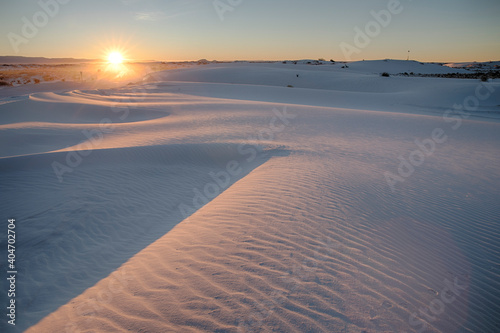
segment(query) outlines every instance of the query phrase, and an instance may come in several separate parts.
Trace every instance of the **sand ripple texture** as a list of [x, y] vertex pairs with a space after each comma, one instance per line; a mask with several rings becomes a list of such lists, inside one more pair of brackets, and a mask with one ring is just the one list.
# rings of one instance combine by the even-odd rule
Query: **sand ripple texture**
[[[244, 100], [244, 86], [237, 98], [210, 97], [202, 91], [191, 95], [185, 91], [194, 89], [191, 83], [148, 82], [142, 85], [116, 89], [34, 94], [28, 99], [0, 105], [0, 111], [7, 114], [0, 127], [0, 136], [24, 141], [22, 154], [2, 140], [0, 209], [18, 220], [19, 331], [38, 332], [454, 332], [494, 332], [500, 330], [500, 225], [499, 187], [500, 183], [500, 123], [466, 119], [456, 132], [439, 116]], [[398, 174], [399, 156], [406, 158], [418, 147], [413, 140], [429, 138], [435, 128], [442, 128], [449, 138], [392, 191], [383, 174], [388, 171]], [[72, 169], [59, 179], [53, 168], [54, 161]], [[105, 132], [99, 125], [105, 117], [111, 130]], [[294, 91], [283, 86], [281, 93], [293, 97]], [[206, 89], [223, 89], [219, 84]]]

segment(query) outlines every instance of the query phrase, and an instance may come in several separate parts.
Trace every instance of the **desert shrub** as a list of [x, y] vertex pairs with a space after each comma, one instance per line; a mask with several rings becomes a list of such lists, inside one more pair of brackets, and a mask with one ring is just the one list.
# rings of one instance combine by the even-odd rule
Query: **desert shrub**
[[10, 83], [6, 81], [0, 80], [0, 86], [11, 86], [11, 83]]
[[332, 63], [334, 63], [336, 62], [332, 59], [330, 59], [331, 64]]
[[293, 85], [287, 85], [287, 87], [292, 88], [293, 88]]
[[327, 61], [323, 58], [319, 58], [318, 61]]
[[386, 72], [384, 72], [380, 75], [383, 77], [390, 77], [390, 74]]
[[488, 76], [486, 75], [482, 75], [484, 76], [481, 76], [480, 80], [483, 82], [488, 82]]
[[36, 84], [40, 83], [40, 80], [36, 78], [34, 80], [35, 85]]

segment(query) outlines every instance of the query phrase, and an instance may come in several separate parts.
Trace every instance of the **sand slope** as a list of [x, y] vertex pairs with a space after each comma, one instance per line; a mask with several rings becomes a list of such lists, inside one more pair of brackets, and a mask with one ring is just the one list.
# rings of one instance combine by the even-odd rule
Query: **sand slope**
[[[23, 153], [5, 144], [0, 161], [2, 195], [1, 211], [19, 220], [20, 302], [18, 330], [33, 332], [386, 332], [493, 332], [498, 327], [499, 263], [499, 125], [493, 117], [465, 119], [456, 131], [441, 117], [405, 104], [405, 98], [419, 98], [429, 105], [445, 105], [450, 99], [461, 103], [475, 83], [452, 80], [441, 88], [449, 94], [433, 99], [424, 92], [437, 79], [426, 79], [417, 90], [411, 88], [419, 78], [401, 78], [408, 88], [378, 93], [376, 87], [357, 92], [351, 88], [350, 107], [339, 108], [329, 94], [343, 95], [332, 87], [320, 90], [305, 86], [302, 91], [271, 83], [231, 84], [244, 69], [238, 68], [234, 77], [206, 83], [183, 82], [180, 70], [174, 81], [157, 81], [115, 90], [97, 90], [34, 94], [27, 100], [0, 105], [0, 112], [8, 114], [0, 128], [1, 138], [24, 138]], [[419, 147], [413, 141], [427, 139], [437, 127], [448, 136], [393, 192], [384, 175], [388, 171], [398, 174], [399, 156], [406, 158]], [[53, 161], [65, 165], [76, 162], [60, 181], [53, 169]], [[309, 102], [312, 94], [323, 94], [325, 106]], [[317, 81], [325, 74], [312, 66], [308, 76], [318, 72]], [[17, 121], [12, 110], [23, 105]], [[374, 87], [387, 78], [373, 77]], [[98, 125], [105, 118], [109, 119], [108, 128]], [[481, 104], [496, 103], [497, 95]], [[386, 113], [378, 110], [391, 103]], [[365, 103], [365, 111], [355, 103]]]

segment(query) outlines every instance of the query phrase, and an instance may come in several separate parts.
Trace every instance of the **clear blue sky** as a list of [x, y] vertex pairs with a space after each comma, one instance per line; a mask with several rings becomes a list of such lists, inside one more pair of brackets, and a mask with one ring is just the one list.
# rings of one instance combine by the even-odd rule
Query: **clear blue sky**
[[[386, 9], [390, 0], [216, 0], [232, 9], [224, 12], [221, 19], [211, 0], [59, 0], [68, 4], [59, 4], [57, 13], [44, 22], [44, 14], [39, 13], [42, 9], [36, 0], [0, 0], [0, 55], [90, 58], [102, 58], [105, 52], [115, 48], [122, 50], [132, 59], [179, 60], [196, 60], [201, 58], [223, 60], [267, 60], [318, 58], [344, 60], [345, 56], [339, 45], [345, 43], [354, 46], [355, 27], [363, 28], [374, 19], [369, 12]], [[393, 15], [389, 25], [380, 29], [380, 33], [371, 38], [369, 45], [358, 48], [352, 59], [381, 59], [386, 58], [405, 59], [410, 49], [412, 59], [424, 61], [477, 61], [500, 60], [500, 0], [401, 0], [402, 13]], [[40, 27], [34, 35], [23, 36], [23, 16], [31, 23], [36, 13]], [[9, 39], [10, 33], [25, 39], [17, 45], [18, 54]], [[49, 3], [57, 0], [40, 0]]]

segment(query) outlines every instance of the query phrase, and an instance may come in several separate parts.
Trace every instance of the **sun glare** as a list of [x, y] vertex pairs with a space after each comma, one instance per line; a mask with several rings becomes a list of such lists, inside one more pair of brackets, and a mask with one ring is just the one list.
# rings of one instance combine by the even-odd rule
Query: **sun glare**
[[124, 58], [123, 57], [121, 53], [114, 51], [116, 52], [112, 52], [108, 55], [107, 59], [110, 64], [119, 64], [123, 63]]
[[102, 41], [100, 45], [96, 45], [101, 49], [101, 55], [100, 59], [102, 59], [101, 67], [102, 71], [100, 77], [114, 80], [117, 79], [123, 79], [134, 75], [134, 67], [132, 63], [133, 62], [128, 51], [127, 43], [119, 41], [111, 41]]

